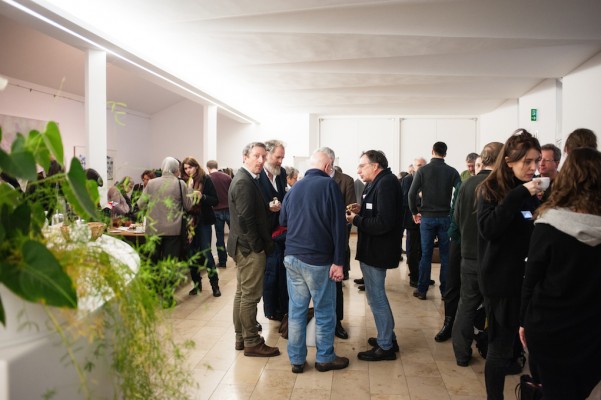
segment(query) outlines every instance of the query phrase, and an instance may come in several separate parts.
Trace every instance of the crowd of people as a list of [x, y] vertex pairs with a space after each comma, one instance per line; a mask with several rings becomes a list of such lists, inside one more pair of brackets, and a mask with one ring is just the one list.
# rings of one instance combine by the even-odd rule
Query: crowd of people
[[[366, 361], [395, 360], [399, 351], [394, 318], [386, 292], [386, 274], [397, 267], [406, 251], [410, 285], [417, 300], [426, 300], [429, 289], [436, 284], [431, 275], [434, 252], [440, 257], [439, 289], [445, 306], [442, 330], [433, 338], [438, 342], [452, 339], [457, 366], [466, 367], [471, 363], [475, 321], [481, 308], [486, 316], [485, 385], [488, 399], [502, 399], [506, 375], [522, 372], [527, 354], [533, 381], [541, 386], [546, 399], [585, 399], [601, 378], [597, 360], [601, 357], [601, 333], [599, 299], [601, 244], [601, 158], [593, 131], [579, 128], [568, 136], [563, 152], [552, 143], [541, 146], [536, 136], [519, 128], [504, 142], [488, 142], [479, 153], [470, 153], [466, 158], [467, 169], [461, 173], [445, 163], [448, 147], [443, 141], [434, 143], [430, 162], [419, 156], [400, 180], [392, 173], [383, 151], [367, 150], [358, 159], [357, 175], [365, 186], [357, 197], [355, 179], [334, 167], [335, 153], [328, 147], [319, 148], [310, 156], [310, 168], [300, 180], [298, 169], [282, 166], [286, 146], [279, 140], [249, 143], [242, 151], [242, 165], [233, 177], [219, 170], [216, 160], [207, 162], [208, 174], [192, 156], [181, 161], [168, 157], [162, 162], [160, 178], [145, 170], [138, 188], [128, 176], [109, 190], [109, 201], [124, 215], [134, 209], [147, 210], [146, 232], [161, 237], [155, 257], [180, 257], [183, 239], [189, 255], [201, 253], [200, 261], [189, 266], [193, 287], [188, 294], [195, 295], [201, 290], [201, 269], [205, 268], [215, 297], [221, 296], [217, 268], [226, 266], [228, 254], [236, 264], [237, 285], [233, 308], [236, 349], [251, 357], [278, 357], [280, 349], [265, 344], [257, 318], [258, 304], [263, 298], [263, 312], [269, 320], [288, 320], [288, 353], [293, 373], [303, 373], [307, 362], [306, 334], [309, 305], [313, 302], [316, 331], [315, 369], [323, 371], [347, 368], [350, 359], [336, 354], [333, 337], [345, 338], [342, 281], [348, 278], [351, 250], [348, 242], [352, 226], [357, 230], [356, 258], [360, 265], [365, 293], [376, 324], [377, 336], [367, 339], [368, 350], [357, 352], [357, 358]], [[183, 216], [189, 215], [189, 235], [182, 239], [181, 228]], [[211, 250], [213, 224], [217, 238], [217, 264]], [[224, 224], [230, 227], [226, 246], [224, 238]], [[565, 345], [577, 336], [577, 346]], [[138, 193], [137, 201], [131, 202], [131, 192]], [[168, 208], [176, 203], [178, 214]]]

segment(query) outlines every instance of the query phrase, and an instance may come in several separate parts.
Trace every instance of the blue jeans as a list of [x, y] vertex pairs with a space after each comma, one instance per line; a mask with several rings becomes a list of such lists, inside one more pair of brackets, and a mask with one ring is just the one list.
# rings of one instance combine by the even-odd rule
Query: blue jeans
[[440, 281], [440, 292], [444, 293], [446, 285], [446, 272], [448, 264], [449, 252], [449, 237], [447, 232], [450, 225], [450, 218], [447, 216], [443, 217], [422, 217], [420, 227], [422, 254], [419, 266], [419, 274], [418, 291], [421, 293], [426, 293], [429, 287], [429, 282], [431, 278], [431, 264], [435, 238], [438, 237], [440, 260], [441, 258]]
[[335, 307], [336, 295], [335, 283], [329, 277], [330, 265], [311, 265], [303, 262], [291, 255], [284, 257], [284, 262], [287, 272], [287, 283], [289, 295], [288, 336], [288, 354], [291, 364], [298, 365], [305, 363], [307, 354], [306, 341], [307, 311], [312, 298], [313, 300], [316, 323], [316, 363], [326, 363], [334, 361], [336, 356], [334, 349], [334, 336], [336, 321]]
[[225, 265], [227, 261], [227, 254], [226, 247], [224, 239], [224, 228], [226, 223], [230, 228], [230, 217], [229, 210], [224, 210], [214, 211], [216, 219], [215, 225], [216, 243], [217, 250], [218, 254], [218, 260], [220, 265]]
[[395, 324], [394, 319], [385, 290], [385, 281], [387, 269], [379, 268], [368, 265], [360, 261], [360, 265], [365, 285], [365, 291], [369, 305], [373, 314], [377, 331], [377, 342], [379, 347], [386, 350], [392, 349], [392, 341], [396, 339], [394, 331]]

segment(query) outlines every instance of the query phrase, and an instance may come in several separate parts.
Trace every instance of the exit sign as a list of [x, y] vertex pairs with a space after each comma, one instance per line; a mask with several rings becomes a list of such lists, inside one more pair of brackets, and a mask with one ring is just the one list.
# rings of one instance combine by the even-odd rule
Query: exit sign
[[530, 110], [531, 112], [531, 121], [537, 121], [537, 109], [532, 109]]

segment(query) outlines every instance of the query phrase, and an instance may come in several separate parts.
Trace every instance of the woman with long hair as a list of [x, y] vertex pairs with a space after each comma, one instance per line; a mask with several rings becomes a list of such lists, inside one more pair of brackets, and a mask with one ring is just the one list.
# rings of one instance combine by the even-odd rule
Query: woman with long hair
[[477, 188], [478, 254], [480, 269], [479, 281], [488, 320], [489, 342], [485, 368], [485, 382], [488, 400], [503, 399], [505, 376], [510, 370], [514, 353], [514, 345], [519, 327], [519, 317], [522, 281], [531, 233], [533, 229], [533, 215], [540, 202], [536, 195], [542, 191], [539, 180], [533, 178], [541, 158], [541, 148], [537, 139], [523, 128], [515, 131], [502, 148], [493, 171]]
[[601, 153], [591, 148], [576, 148], [571, 150], [554, 183], [549, 199], [539, 208], [529, 249], [522, 294], [522, 326], [520, 330], [520, 337], [530, 356], [530, 366], [532, 374], [541, 381], [545, 400], [564, 399], [578, 400], [587, 398], [601, 378], [599, 363], [601, 359], [601, 270], [600, 266], [601, 254]]
[[200, 165], [193, 157], [186, 157], [181, 164], [181, 177], [188, 185], [192, 189], [201, 193], [200, 202], [192, 207], [189, 213], [192, 215], [192, 224], [194, 234], [190, 240], [189, 246], [187, 246], [189, 256], [200, 253], [200, 257], [199, 261], [189, 265], [190, 272], [194, 287], [189, 292], [190, 295], [195, 295], [202, 290], [201, 281], [200, 268], [205, 267], [207, 271], [213, 292], [213, 296], [217, 297], [222, 296], [218, 284], [218, 275], [214, 259], [211, 248], [212, 236], [212, 225], [215, 224], [216, 218], [212, 207], [218, 204], [218, 197], [214, 186], [209, 176]]

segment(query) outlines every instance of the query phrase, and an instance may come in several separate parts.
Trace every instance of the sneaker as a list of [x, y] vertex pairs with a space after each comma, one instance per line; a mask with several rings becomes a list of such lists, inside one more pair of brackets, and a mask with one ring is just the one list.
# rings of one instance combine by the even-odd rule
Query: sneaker
[[395, 352], [392, 348], [388, 350], [384, 350], [378, 346], [371, 348], [371, 350], [363, 352], [358, 352], [358, 359], [365, 361], [376, 361], [391, 360], [395, 360], [396, 356]]
[[316, 362], [315, 367], [318, 371], [323, 372], [333, 370], [338, 370], [346, 368], [349, 364], [349, 358], [336, 356], [333, 362], [321, 363]]
[[[378, 340], [374, 337], [370, 337], [368, 340], [368, 344], [373, 347], [377, 347], [378, 346], [377, 341]], [[399, 352], [400, 350], [398, 343], [396, 339], [395, 338], [392, 342], [392, 350], [394, 350], [394, 352]]]

